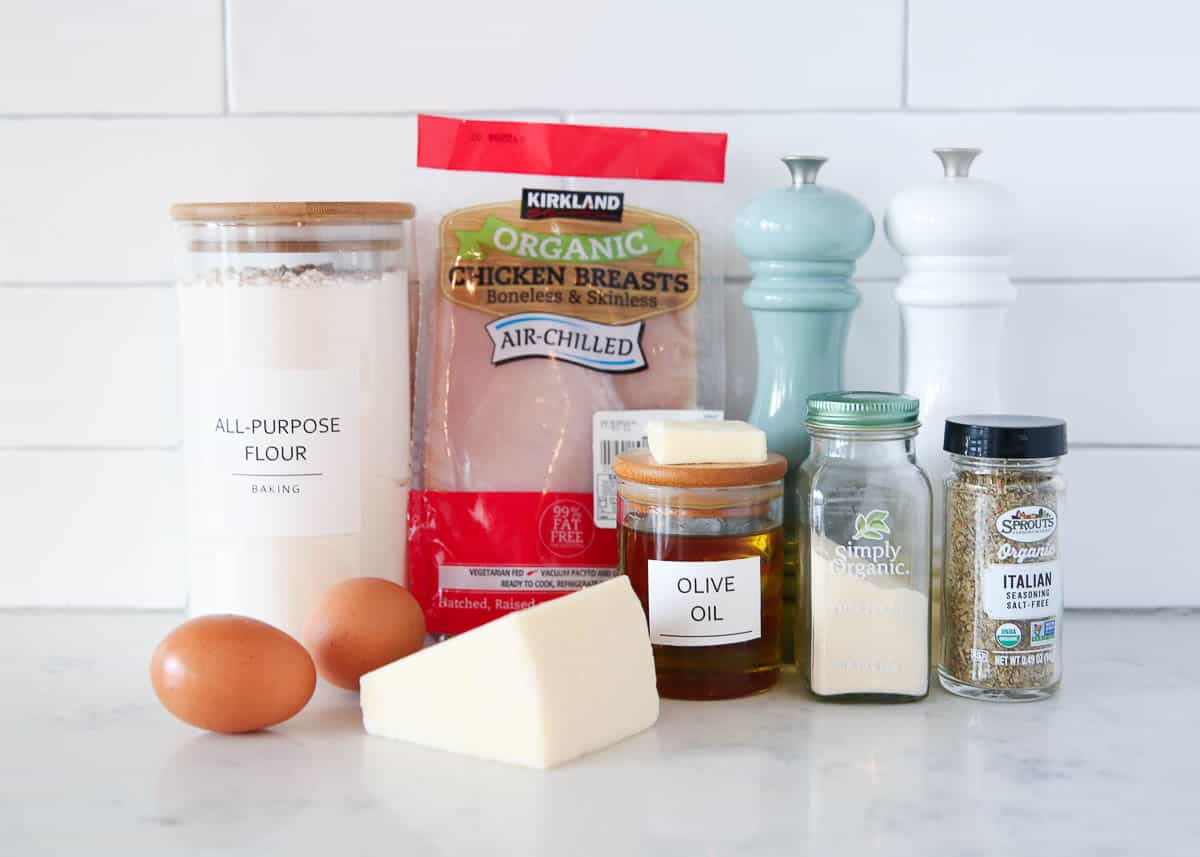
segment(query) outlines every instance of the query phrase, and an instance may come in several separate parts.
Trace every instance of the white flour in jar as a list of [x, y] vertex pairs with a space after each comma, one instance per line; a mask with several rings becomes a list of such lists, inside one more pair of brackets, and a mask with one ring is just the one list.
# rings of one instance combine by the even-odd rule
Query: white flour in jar
[[409, 332], [407, 271], [378, 274], [335, 272], [330, 265], [231, 270], [179, 285], [181, 396], [187, 478], [191, 614], [234, 613], [256, 617], [298, 637], [309, 609], [330, 585], [348, 577], [370, 575], [405, 582], [406, 509], [409, 480]]

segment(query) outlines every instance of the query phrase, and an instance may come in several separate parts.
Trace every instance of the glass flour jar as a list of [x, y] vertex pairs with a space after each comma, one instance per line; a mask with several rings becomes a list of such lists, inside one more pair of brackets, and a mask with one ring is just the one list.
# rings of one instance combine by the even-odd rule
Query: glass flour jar
[[627, 575], [646, 612], [661, 697], [683, 699], [727, 699], [768, 690], [779, 680], [782, 641], [783, 481], [788, 465], [783, 457], [773, 453], [762, 463], [666, 465], [656, 463], [646, 448], [622, 452], [613, 462], [618, 481], [619, 550], [621, 573]]
[[329, 585], [352, 576], [367, 575], [405, 581], [406, 508], [409, 479], [410, 338], [409, 285], [413, 207], [406, 203], [184, 203], [171, 209], [182, 242], [178, 281], [180, 389], [187, 491], [191, 614], [234, 613], [261, 619], [297, 637], [310, 607]]
[[962, 697], [999, 701], [1033, 701], [1051, 696], [1060, 685], [1063, 596], [1059, 533], [1065, 487], [1058, 470], [1060, 458], [1067, 453], [1066, 424], [1062, 419], [1032, 416], [974, 415], [950, 417], [945, 423], [944, 450], [950, 454], [951, 471], [945, 479], [946, 538], [944, 547], [942, 644], [937, 672], [943, 688]]
[[916, 462], [914, 440], [919, 430], [917, 398], [881, 392], [843, 392], [809, 396], [807, 427], [813, 439], [812, 451], [800, 470], [800, 518], [808, 540], [802, 571], [803, 608], [797, 635], [801, 669], [815, 696], [853, 701], [903, 701], [921, 699], [928, 693], [930, 649], [931, 490], [929, 480]]

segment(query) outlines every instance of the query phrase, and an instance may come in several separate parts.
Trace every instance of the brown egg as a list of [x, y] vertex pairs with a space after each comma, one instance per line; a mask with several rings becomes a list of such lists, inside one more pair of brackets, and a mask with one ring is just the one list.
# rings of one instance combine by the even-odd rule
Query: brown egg
[[266, 623], [243, 616], [213, 615], [190, 619], [171, 632], [156, 648], [150, 666], [152, 684], [161, 703], [176, 717], [191, 725], [217, 732], [236, 733], [256, 731], [283, 722], [301, 711], [313, 694], [317, 678], [311, 657], [294, 638]]
[[364, 577], [345, 580], [329, 588], [309, 615], [303, 630], [303, 639], [322, 677], [339, 688], [358, 690], [360, 676], [421, 649], [425, 634], [425, 622], [422, 610], [415, 598], [403, 587], [387, 579]]

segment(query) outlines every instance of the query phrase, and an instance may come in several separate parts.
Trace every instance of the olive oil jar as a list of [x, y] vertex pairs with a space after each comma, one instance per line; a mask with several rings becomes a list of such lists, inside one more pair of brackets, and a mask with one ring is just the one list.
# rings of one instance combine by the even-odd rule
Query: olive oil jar
[[623, 452], [613, 463], [618, 480], [619, 551], [622, 574], [627, 575], [647, 615], [661, 697], [699, 700], [732, 698], [765, 691], [777, 683], [780, 674], [782, 617], [783, 479], [788, 468], [784, 457], [772, 453], [761, 463], [664, 465], [656, 463], [646, 448]]

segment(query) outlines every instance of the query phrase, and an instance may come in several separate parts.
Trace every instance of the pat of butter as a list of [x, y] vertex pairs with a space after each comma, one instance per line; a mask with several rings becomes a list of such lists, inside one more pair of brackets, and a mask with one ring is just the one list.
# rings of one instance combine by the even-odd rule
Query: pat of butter
[[767, 460], [767, 448], [765, 432], [743, 421], [704, 421], [652, 420], [647, 425], [647, 439], [651, 454], [657, 463], [666, 465], [712, 463], [760, 463]]
[[449, 751], [538, 768], [550, 768], [612, 744], [654, 725], [659, 712], [655, 670], [645, 615], [627, 577], [621, 576], [588, 588], [506, 616], [363, 675], [360, 685], [364, 727], [368, 733]]

